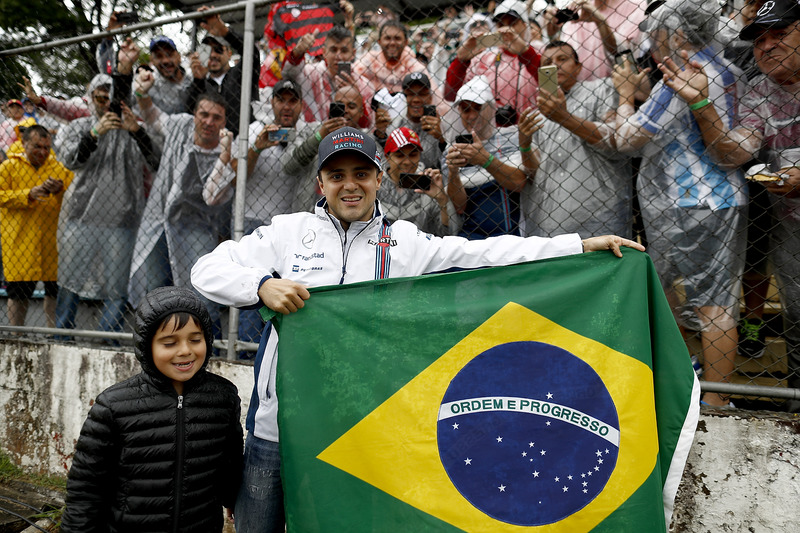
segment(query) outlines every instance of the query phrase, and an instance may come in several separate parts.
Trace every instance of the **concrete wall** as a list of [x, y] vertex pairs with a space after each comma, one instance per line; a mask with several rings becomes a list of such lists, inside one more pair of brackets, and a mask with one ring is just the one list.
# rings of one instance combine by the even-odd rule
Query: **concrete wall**
[[[797, 501], [800, 494], [800, 419], [794, 416], [766, 412], [706, 410], [701, 413], [701, 418], [676, 502], [672, 531], [697, 533], [740, 532], [800, 532], [800, 520]], [[0, 445], [16, 463], [33, 472], [63, 475], [68, 471], [71, 454], [87, 412], [96, 396], [106, 387], [139, 371], [139, 365], [131, 353], [14, 341], [0, 341], [0, 409], [4, 415], [0, 424]], [[213, 360], [210, 369], [237, 384], [242, 400], [242, 414], [246, 413], [253, 382], [252, 366]]]

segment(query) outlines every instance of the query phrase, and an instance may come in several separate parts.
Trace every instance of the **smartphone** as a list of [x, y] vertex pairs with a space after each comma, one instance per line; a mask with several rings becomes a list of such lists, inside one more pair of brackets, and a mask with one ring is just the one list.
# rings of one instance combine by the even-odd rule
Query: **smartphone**
[[329, 110], [329, 118], [335, 118], [344, 117], [346, 113], [346, 107], [344, 103], [340, 102], [331, 102]]
[[268, 140], [272, 142], [288, 142], [291, 128], [282, 128], [275, 131], [268, 131]]
[[463, 134], [461, 135], [457, 135], [455, 138], [455, 143], [462, 144], [472, 144], [473, 142], [473, 136], [470, 134]]
[[436, 117], [438, 116], [437, 110], [435, 105], [424, 105], [423, 108], [423, 116], [427, 116]]
[[570, 21], [575, 21], [579, 20], [579, 14], [577, 10], [567, 9], [560, 9], [556, 12], [555, 17], [556, 21], [560, 24], [563, 24]]
[[406, 189], [413, 189], [430, 190], [431, 184], [431, 179], [429, 175], [419, 174], [401, 173], [399, 177], [399, 187]]
[[638, 68], [635, 60], [631, 51], [629, 50], [624, 50], [615, 54], [615, 63], [618, 65], [623, 65], [626, 59], [633, 73], [639, 73]]
[[203, 66], [207, 66], [209, 61], [212, 50], [211, 46], [203, 43], [198, 45], [197, 48], [198, 59]]
[[127, 24], [139, 22], [140, 20], [138, 13], [135, 11], [131, 11], [129, 12], [120, 12], [116, 13], [116, 21], [122, 24]]
[[485, 48], [493, 47], [499, 45], [502, 41], [502, 36], [498, 33], [487, 33], [477, 37], [477, 46]]
[[351, 63], [349, 62], [338, 62], [338, 73], [345, 73], [351, 76], [352, 72]]
[[109, 111], [116, 114], [118, 117], [122, 117], [121, 104], [119, 99], [113, 98], [111, 101], [109, 108]]
[[540, 67], [538, 73], [539, 88], [551, 94], [556, 94], [558, 91], [557, 67], [553, 65]]

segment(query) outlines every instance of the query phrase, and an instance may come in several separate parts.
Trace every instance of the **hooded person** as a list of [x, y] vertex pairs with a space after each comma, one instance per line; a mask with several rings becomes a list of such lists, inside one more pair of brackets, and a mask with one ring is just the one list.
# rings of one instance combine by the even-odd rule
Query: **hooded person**
[[137, 228], [145, 204], [144, 191], [145, 170], [156, 168], [159, 154], [153, 150], [150, 137], [127, 107], [122, 108], [121, 116], [110, 111], [114, 90], [111, 76], [101, 74], [92, 78], [86, 94], [90, 115], [75, 119], [60, 130], [55, 143], [55, 150], [64, 165], [76, 175], [65, 195], [60, 215], [58, 240], [60, 257], [58, 278], [60, 285], [56, 323], [58, 328], [76, 328], [75, 320], [80, 297], [105, 301], [99, 328], [104, 331], [121, 331], [126, 307], [128, 276]]
[[140, 373], [105, 390], [96, 399], [81, 430], [68, 478], [66, 504], [61, 527], [63, 532], [156, 530], [219, 531], [222, 527], [222, 507], [232, 508], [238, 489], [242, 449], [239, 393], [231, 382], [206, 370], [213, 341], [210, 316], [198, 295], [188, 288], [162, 287], [148, 293], [137, 309], [134, 339], [135, 354], [142, 368]]
[[459, 235], [472, 239], [478, 239], [505, 234], [520, 235], [520, 192], [526, 184], [526, 175], [522, 168], [522, 157], [518, 147], [518, 131], [516, 126], [495, 127], [495, 100], [488, 80], [483, 76], [476, 76], [459, 89], [453, 110], [447, 114], [443, 122], [452, 125], [445, 135], [450, 145], [445, 158], [445, 180], [448, 194], [464, 222]]

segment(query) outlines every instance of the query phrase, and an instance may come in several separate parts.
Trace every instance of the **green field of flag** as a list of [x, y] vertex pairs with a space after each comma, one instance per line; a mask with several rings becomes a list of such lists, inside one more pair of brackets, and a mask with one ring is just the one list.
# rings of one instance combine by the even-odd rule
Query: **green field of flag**
[[280, 440], [288, 532], [510, 531], [637, 531], [664, 531], [697, 424], [699, 387], [685, 346], [648, 255], [627, 250], [621, 260], [608, 253], [592, 253], [511, 266], [313, 289], [303, 310], [274, 320], [280, 332], [278, 378]]

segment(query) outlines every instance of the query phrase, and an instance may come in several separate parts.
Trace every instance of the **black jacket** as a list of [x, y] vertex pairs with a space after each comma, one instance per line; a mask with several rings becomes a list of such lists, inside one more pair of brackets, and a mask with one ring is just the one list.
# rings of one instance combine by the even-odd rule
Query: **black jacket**
[[[240, 422], [240, 402], [236, 387], [229, 381], [205, 370], [211, 351], [210, 321], [206, 313], [201, 319], [207, 342], [207, 357], [201, 369], [192, 379], [184, 383], [184, 395], [178, 396], [170, 380], [155, 369], [150, 351], [150, 342], [159, 322], [174, 309], [173, 304], [168, 312], [150, 300], [153, 291], [145, 297], [137, 312], [136, 354], [144, 368], [140, 374], [108, 388], [98, 396], [81, 431], [67, 482], [67, 507], [62, 519], [61, 532], [154, 532], [219, 532], [222, 528], [222, 506], [233, 508], [240, 478], [243, 440]], [[198, 316], [196, 302], [188, 298], [184, 309]], [[170, 287], [161, 291], [171, 296], [190, 290]]]

